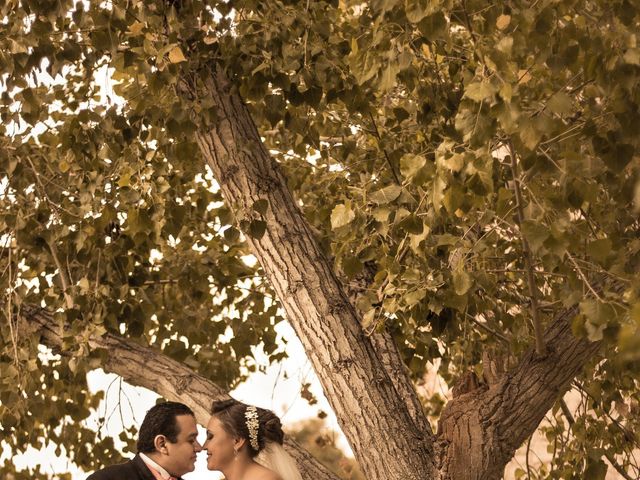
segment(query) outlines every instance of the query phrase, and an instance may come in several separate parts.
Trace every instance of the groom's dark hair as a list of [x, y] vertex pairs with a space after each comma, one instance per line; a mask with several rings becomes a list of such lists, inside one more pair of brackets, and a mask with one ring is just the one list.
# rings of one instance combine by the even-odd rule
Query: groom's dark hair
[[188, 415], [195, 416], [192, 410], [184, 404], [176, 402], [165, 402], [156, 405], [147, 412], [140, 427], [137, 445], [137, 449], [139, 453], [149, 453], [155, 451], [154, 439], [158, 435], [164, 435], [171, 443], [175, 443], [180, 432], [176, 417], [182, 415]]

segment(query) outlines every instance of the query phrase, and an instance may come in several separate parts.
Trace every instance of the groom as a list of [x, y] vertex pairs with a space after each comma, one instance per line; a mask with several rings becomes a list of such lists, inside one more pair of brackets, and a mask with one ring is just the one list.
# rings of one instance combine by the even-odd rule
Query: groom
[[196, 454], [203, 449], [197, 440], [197, 431], [194, 413], [186, 405], [175, 402], [166, 402], [154, 406], [146, 414], [139, 431], [139, 437], [137, 443], [138, 454], [132, 459], [122, 464], [109, 466], [90, 475], [86, 480], [179, 480], [181, 476], [194, 470], [195, 466]]

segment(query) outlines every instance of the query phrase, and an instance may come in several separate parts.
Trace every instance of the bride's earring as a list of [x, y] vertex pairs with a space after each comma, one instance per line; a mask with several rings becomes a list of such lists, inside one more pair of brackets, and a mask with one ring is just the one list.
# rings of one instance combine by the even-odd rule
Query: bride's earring
[[237, 460], [238, 458], [238, 449], [234, 448], [234, 460]]

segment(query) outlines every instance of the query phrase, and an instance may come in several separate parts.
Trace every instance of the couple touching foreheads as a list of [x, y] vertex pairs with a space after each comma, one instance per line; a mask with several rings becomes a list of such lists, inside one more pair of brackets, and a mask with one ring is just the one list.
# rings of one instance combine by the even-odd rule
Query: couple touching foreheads
[[225, 480], [302, 480], [301, 476], [293, 459], [285, 451], [282, 445], [284, 436], [279, 418], [271, 411], [231, 400], [213, 402], [210, 419], [207, 426], [207, 436], [203, 446], [198, 442], [195, 415], [186, 405], [175, 402], [160, 403], [148, 411], [140, 427], [136, 457], [125, 463], [107, 467], [90, 475], [87, 480], [178, 480], [183, 475], [194, 470], [197, 453], [204, 450], [207, 454], [207, 469], [224, 473]]

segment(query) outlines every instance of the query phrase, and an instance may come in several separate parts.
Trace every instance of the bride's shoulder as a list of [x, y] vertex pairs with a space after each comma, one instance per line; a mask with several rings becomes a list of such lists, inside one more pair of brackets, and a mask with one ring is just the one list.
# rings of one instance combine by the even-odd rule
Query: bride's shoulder
[[247, 477], [247, 480], [283, 480], [282, 477], [275, 472], [268, 470], [270, 471], [266, 471], [258, 473], [257, 472], [249, 477]]
[[265, 471], [264, 476], [262, 476], [257, 480], [282, 480], [282, 477], [275, 472], [270, 470], [266, 472]]
[[250, 476], [247, 476], [247, 480], [283, 480], [281, 476], [277, 473], [272, 470], [266, 468], [262, 466], [258, 466], [250, 472]]

